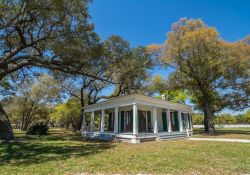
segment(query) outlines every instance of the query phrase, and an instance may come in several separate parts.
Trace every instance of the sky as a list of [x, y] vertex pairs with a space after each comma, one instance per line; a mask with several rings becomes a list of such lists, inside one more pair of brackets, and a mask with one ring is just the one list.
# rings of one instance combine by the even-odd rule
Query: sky
[[[241, 39], [250, 34], [250, 0], [93, 0], [92, 4], [90, 4], [90, 14], [92, 18], [91, 20], [95, 25], [95, 30], [103, 40], [107, 39], [110, 35], [118, 35], [129, 41], [132, 47], [143, 46], [155, 43], [162, 44], [167, 38], [167, 32], [171, 31], [171, 25], [175, 22], [184, 17], [189, 18], [201, 19], [209, 26], [215, 27], [218, 31], [223, 39], [232, 42]], [[158, 68], [153, 71], [153, 75], [160, 74], [166, 78], [170, 71]]]
[[[90, 5], [90, 9], [91, 20], [95, 25], [95, 30], [103, 40], [107, 39], [110, 35], [118, 35], [129, 41], [132, 47], [143, 46], [155, 43], [162, 44], [167, 38], [167, 34], [171, 29], [171, 25], [175, 22], [184, 17], [189, 18], [201, 19], [209, 26], [216, 28], [224, 40], [232, 42], [239, 40], [250, 34], [250, 0], [94, 0]], [[160, 74], [165, 78], [167, 77], [170, 71], [162, 68], [157, 68], [152, 71], [152, 75]], [[109, 92], [111, 90], [107, 90], [105, 93]]]
[[250, 0], [94, 0], [90, 6], [90, 14], [96, 27], [96, 31], [104, 40], [111, 35], [119, 35], [130, 42], [133, 47], [142, 45], [143, 46], [154, 43], [163, 43], [166, 39], [166, 33], [171, 30], [171, 25], [182, 17], [191, 18], [200, 18], [208, 25], [217, 28], [222, 38], [228, 41], [235, 41], [240, 39], [249, 34], [250, 34]]

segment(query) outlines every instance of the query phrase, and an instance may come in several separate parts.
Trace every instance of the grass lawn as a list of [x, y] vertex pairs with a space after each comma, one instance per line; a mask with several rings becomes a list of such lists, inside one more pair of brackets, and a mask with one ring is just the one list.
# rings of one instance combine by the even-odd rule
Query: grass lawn
[[244, 143], [231, 143], [217, 142], [195, 141], [184, 140], [157, 142], [147, 142], [135, 145], [126, 143], [98, 142], [90, 141], [86, 141], [79, 136], [68, 131], [56, 129], [50, 131], [50, 135], [41, 137], [28, 137], [20, 132], [16, 133], [17, 140], [12, 143], [0, 143], [0, 174], [66, 174], [74, 174], [87, 172], [90, 173], [104, 173], [109, 174], [120, 173], [127, 174], [131, 173], [166, 174], [242, 174], [250, 173], [250, 144]]
[[245, 128], [241, 127], [243, 128], [216, 128], [216, 134], [211, 136], [204, 134], [204, 129], [198, 129], [194, 128], [194, 136], [192, 137], [205, 138], [203, 137], [210, 138], [225, 138], [242, 139], [250, 139], [250, 128]]

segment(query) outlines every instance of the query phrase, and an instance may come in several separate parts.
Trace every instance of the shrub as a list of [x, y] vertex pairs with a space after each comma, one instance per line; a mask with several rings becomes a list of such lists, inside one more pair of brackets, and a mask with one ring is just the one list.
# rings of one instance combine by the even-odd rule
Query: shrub
[[48, 128], [49, 130], [48, 123], [49, 122], [36, 122], [34, 123], [33, 123], [29, 126], [27, 131], [27, 135], [47, 135], [48, 133]]

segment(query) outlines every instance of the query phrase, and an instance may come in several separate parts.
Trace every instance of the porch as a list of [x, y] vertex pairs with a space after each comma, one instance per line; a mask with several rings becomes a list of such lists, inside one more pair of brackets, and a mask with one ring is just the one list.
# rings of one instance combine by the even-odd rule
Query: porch
[[83, 123], [82, 128], [82, 135], [88, 138], [107, 140], [113, 140], [124, 141], [134, 143], [138, 143], [150, 140], [161, 140], [178, 139], [188, 137], [192, 135], [191, 107], [186, 105], [166, 101], [158, 99], [135, 94], [133, 95], [120, 97], [84, 107]]

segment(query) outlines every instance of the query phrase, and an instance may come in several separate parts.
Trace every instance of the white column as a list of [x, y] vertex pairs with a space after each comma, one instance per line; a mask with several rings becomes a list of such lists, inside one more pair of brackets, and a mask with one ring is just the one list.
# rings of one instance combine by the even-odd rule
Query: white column
[[101, 116], [101, 123], [100, 132], [104, 132], [104, 122], [105, 114], [105, 110], [103, 108]]
[[121, 111], [119, 111], [118, 114], [119, 114], [118, 117], [118, 122], [119, 120], [118, 127], [118, 132], [122, 131], [121, 130], [121, 122], [122, 124], [121, 119]]
[[118, 107], [115, 107], [115, 111], [114, 122], [114, 133], [118, 133]]
[[90, 131], [94, 131], [94, 111], [92, 111], [91, 116], [90, 130]]
[[183, 130], [183, 124], [181, 115], [181, 111], [178, 111], [178, 116], [179, 126], [181, 133]]
[[138, 115], [137, 108], [136, 104], [133, 104], [133, 134], [136, 135], [138, 134]]
[[82, 118], [82, 131], [84, 131], [85, 127], [85, 113], [83, 111]]
[[154, 133], [158, 133], [158, 128], [157, 115], [157, 108], [155, 107], [153, 107], [153, 113], [154, 127]]
[[170, 115], [170, 109], [167, 109], [166, 112], [167, 118], [168, 128], [168, 132], [172, 132], [171, 118]]

